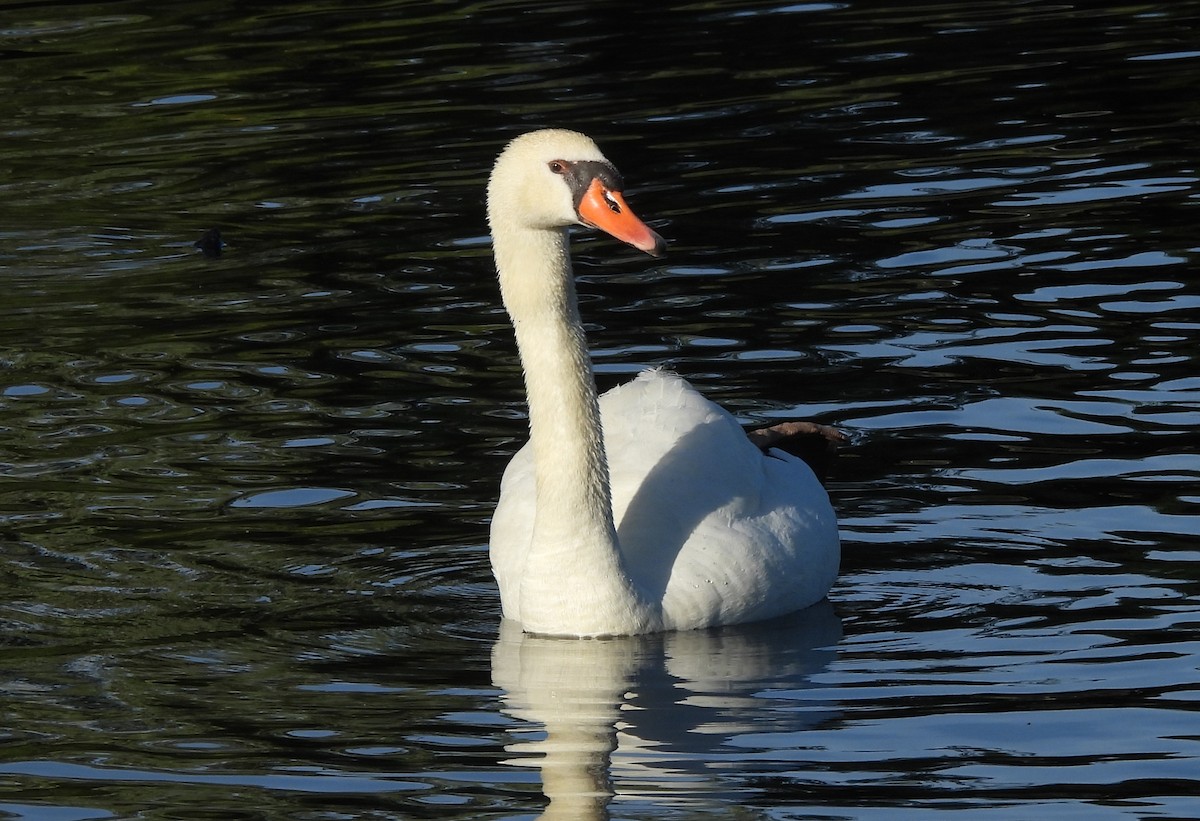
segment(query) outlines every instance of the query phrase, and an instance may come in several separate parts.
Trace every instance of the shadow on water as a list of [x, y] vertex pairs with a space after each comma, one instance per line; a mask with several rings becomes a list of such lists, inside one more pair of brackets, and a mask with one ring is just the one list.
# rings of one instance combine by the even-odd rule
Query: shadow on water
[[[825, 670], [835, 655], [842, 629], [830, 603], [822, 602], [802, 612], [766, 623], [728, 628], [584, 641], [530, 636], [506, 620], [493, 651], [493, 681], [503, 692], [504, 711], [535, 726], [518, 734], [539, 736], [505, 747], [520, 756], [509, 764], [538, 767], [548, 805], [540, 818], [580, 821], [609, 819], [609, 807], [618, 789], [625, 800], [644, 802], [644, 812], [653, 813], [654, 807], [703, 808], [712, 798], [731, 799], [707, 771], [712, 757], [728, 755], [731, 745], [750, 751], [756, 734], [798, 734], [835, 718], [834, 706], [803, 703], [808, 678]], [[620, 750], [620, 764], [614, 767], [614, 753]]]

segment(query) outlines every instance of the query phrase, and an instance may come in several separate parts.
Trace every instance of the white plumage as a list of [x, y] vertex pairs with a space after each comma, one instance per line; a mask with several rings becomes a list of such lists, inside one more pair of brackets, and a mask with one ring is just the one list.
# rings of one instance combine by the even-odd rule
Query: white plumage
[[[838, 572], [839, 548], [836, 520], [825, 491], [804, 462], [776, 449], [765, 455], [752, 444], [734, 418], [673, 374], [652, 369], [597, 399], [570, 269], [566, 226], [582, 223], [596, 226], [651, 253], [660, 253], [662, 240], [633, 216], [615, 188], [599, 190], [588, 175], [595, 164], [609, 165], [589, 138], [573, 132], [555, 130], [530, 133], [513, 141], [497, 161], [489, 186], [488, 205], [502, 294], [513, 322], [524, 368], [530, 412], [530, 442], [515, 455], [505, 472], [491, 533], [491, 558], [505, 614], [531, 633], [590, 636], [688, 629], [766, 619], [808, 606], [824, 597]], [[589, 190], [604, 207], [597, 210], [578, 205]]]

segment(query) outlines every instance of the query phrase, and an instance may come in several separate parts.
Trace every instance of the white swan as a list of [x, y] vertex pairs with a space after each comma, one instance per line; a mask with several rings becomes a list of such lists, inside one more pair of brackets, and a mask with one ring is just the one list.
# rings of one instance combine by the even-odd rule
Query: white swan
[[836, 519], [825, 491], [805, 463], [780, 451], [760, 452], [731, 416], [674, 375], [653, 369], [598, 398], [575, 292], [568, 247], [568, 225], [590, 225], [657, 257], [665, 242], [636, 217], [623, 201], [621, 177], [590, 138], [575, 132], [554, 129], [528, 133], [513, 140], [498, 157], [488, 184], [488, 216], [502, 297], [513, 324], [525, 376], [531, 441], [514, 456], [505, 472], [491, 530], [490, 556], [505, 615], [530, 633], [583, 637], [691, 629], [765, 619], [806, 607], [824, 597], [836, 576], [840, 553]]

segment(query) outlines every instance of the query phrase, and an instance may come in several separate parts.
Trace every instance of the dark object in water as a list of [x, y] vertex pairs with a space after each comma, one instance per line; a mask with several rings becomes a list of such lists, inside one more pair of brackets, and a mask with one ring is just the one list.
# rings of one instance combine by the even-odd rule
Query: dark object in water
[[224, 244], [221, 238], [221, 233], [219, 229], [215, 228], [211, 228], [205, 232], [199, 240], [194, 243], [194, 247], [198, 249], [208, 258], [217, 258], [221, 256]]
[[794, 421], [782, 423], [746, 432], [750, 441], [765, 453], [771, 448], [778, 448], [795, 456], [806, 462], [820, 481], [824, 482], [837, 445], [849, 441], [849, 436], [835, 428], [806, 421]]

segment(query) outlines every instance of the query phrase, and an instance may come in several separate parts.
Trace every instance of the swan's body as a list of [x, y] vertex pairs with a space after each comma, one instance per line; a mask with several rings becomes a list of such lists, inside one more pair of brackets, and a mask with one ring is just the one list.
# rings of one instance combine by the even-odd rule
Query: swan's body
[[491, 558], [505, 615], [528, 632], [577, 636], [632, 634], [747, 622], [792, 612], [822, 599], [836, 575], [839, 557], [836, 519], [824, 491], [805, 463], [775, 449], [765, 455], [750, 443], [735, 420], [676, 376], [652, 370], [598, 399], [569, 264], [567, 227], [590, 223], [651, 254], [661, 254], [663, 241], [635, 217], [622, 200], [620, 177], [589, 138], [574, 132], [548, 129], [518, 137], [499, 156], [488, 187], [488, 209], [501, 292], [514, 326], [525, 375], [530, 417], [530, 442], [514, 456], [505, 473], [491, 532]]

